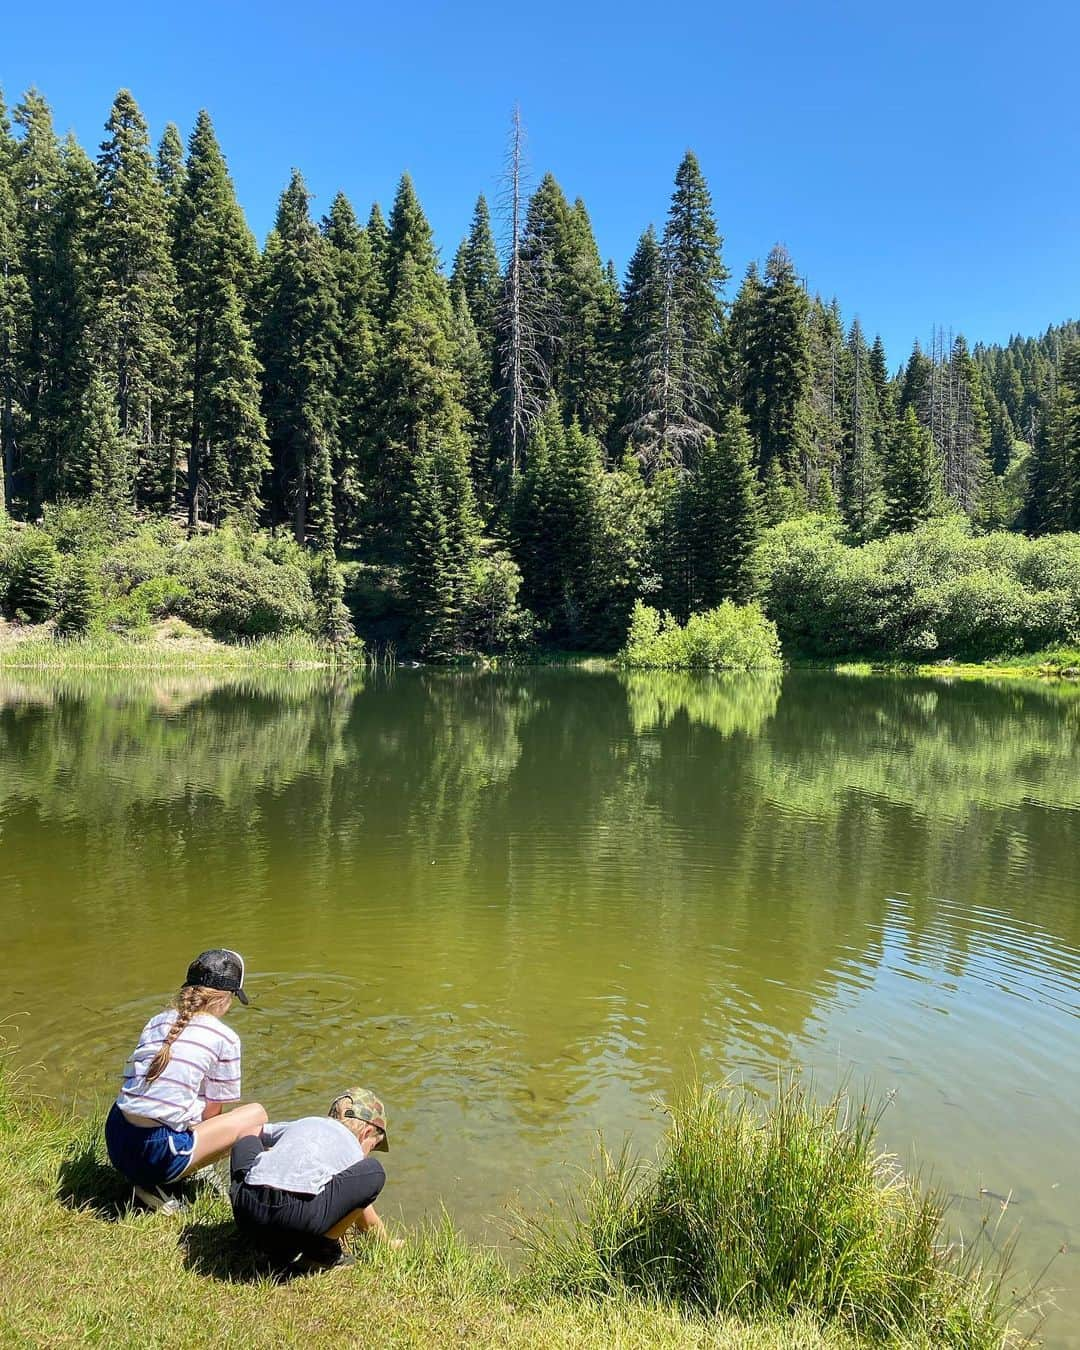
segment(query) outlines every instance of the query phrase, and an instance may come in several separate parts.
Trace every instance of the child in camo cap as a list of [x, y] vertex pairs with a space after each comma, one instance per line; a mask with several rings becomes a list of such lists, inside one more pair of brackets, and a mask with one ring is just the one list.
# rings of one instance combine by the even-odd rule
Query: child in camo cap
[[352, 1265], [355, 1259], [343, 1250], [341, 1239], [354, 1227], [399, 1248], [403, 1242], [391, 1238], [373, 1206], [386, 1180], [383, 1166], [371, 1154], [375, 1151], [388, 1151], [386, 1110], [379, 1098], [368, 1089], [354, 1088], [336, 1095], [326, 1117], [306, 1117], [290, 1122], [264, 1125], [260, 1135], [238, 1141], [231, 1154], [232, 1185], [230, 1193], [237, 1227], [279, 1265], [309, 1271]]

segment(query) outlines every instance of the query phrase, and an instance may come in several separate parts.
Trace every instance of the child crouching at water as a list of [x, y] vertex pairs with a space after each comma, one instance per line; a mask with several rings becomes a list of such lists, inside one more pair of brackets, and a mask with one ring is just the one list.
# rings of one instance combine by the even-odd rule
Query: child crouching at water
[[204, 1165], [228, 1153], [238, 1138], [258, 1133], [268, 1116], [259, 1103], [243, 1104], [222, 1115], [223, 1106], [240, 1098], [240, 1040], [220, 1019], [229, 1011], [234, 995], [247, 1005], [243, 984], [243, 958], [227, 948], [205, 951], [192, 963], [173, 1006], [149, 1020], [125, 1066], [122, 1089], [107, 1118], [105, 1133], [107, 1151], [114, 1166], [133, 1183], [136, 1196], [151, 1209], [174, 1213], [180, 1203], [164, 1189]]
[[401, 1239], [391, 1239], [372, 1205], [384, 1186], [385, 1174], [379, 1160], [369, 1156], [373, 1151], [388, 1151], [386, 1111], [381, 1101], [372, 1093], [358, 1087], [335, 1097], [327, 1117], [310, 1117], [264, 1127], [260, 1134], [240, 1139], [232, 1150], [232, 1205], [238, 1229], [283, 1269], [298, 1258], [293, 1269], [304, 1272], [350, 1265], [355, 1260], [342, 1249], [341, 1239], [354, 1227], [400, 1248]]

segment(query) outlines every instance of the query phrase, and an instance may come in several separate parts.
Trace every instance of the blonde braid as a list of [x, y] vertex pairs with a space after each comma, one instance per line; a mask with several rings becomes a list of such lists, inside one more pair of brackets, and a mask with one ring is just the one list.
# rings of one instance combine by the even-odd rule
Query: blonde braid
[[174, 1002], [177, 1014], [162, 1045], [157, 1052], [148, 1069], [145, 1076], [148, 1083], [159, 1077], [170, 1061], [173, 1043], [177, 1040], [194, 1016], [201, 1011], [218, 996], [219, 991], [199, 986], [186, 986], [181, 988]]

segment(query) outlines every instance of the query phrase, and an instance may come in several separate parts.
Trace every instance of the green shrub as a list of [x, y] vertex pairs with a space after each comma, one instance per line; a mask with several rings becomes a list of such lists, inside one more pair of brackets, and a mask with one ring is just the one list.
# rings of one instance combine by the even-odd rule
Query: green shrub
[[1062, 535], [1034, 541], [1002, 531], [977, 537], [963, 518], [945, 518], [911, 532], [853, 547], [843, 543], [838, 526], [816, 519], [791, 521], [766, 532], [760, 552], [764, 610], [775, 621], [786, 652], [812, 657], [954, 657], [977, 660], [1075, 642], [1080, 634], [1080, 535]]
[[619, 655], [620, 662], [627, 667], [674, 669], [748, 670], [779, 665], [780, 649], [775, 625], [765, 617], [757, 604], [739, 606], [728, 600], [713, 609], [692, 615], [683, 627], [669, 614], [662, 615], [639, 600], [633, 608], [626, 643]]
[[528, 645], [536, 630], [536, 622], [532, 613], [518, 602], [523, 580], [520, 570], [509, 554], [500, 551], [480, 558], [472, 565], [467, 583], [462, 619], [462, 644], [465, 648], [490, 653], [513, 651]]
[[60, 559], [52, 539], [38, 527], [20, 530], [6, 529], [0, 551], [0, 585], [3, 610], [8, 617], [27, 622], [41, 622], [53, 616], [57, 601], [60, 576]]
[[62, 637], [84, 636], [97, 626], [101, 618], [102, 604], [98, 571], [93, 559], [84, 557], [69, 560], [62, 585], [57, 617], [56, 630]]
[[941, 1249], [944, 1201], [910, 1181], [876, 1145], [876, 1115], [840, 1096], [822, 1107], [796, 1083], [790, 1081], [767, 1108], [743, 1091], [692, 1088], [675, 1099], [661, 1155], [652, 1166], [602, 1152], [600, 1168], [582, 1202], [569, 1204], [570, 1218], [525, 1223], [536, 1281], [563, 1294], [600, 1298], [630, 1291], [665, 1304], [750, 1319], [804, 1314], [878, 1343], [900, 1334], [939, 1347], [1000, 1347], [1007, 1315], [1001, 1292], [1002, 1267], [987, 1275], [954, 1249]]
[[123, 632], [137, 632], [147, 630], [152, 623], [171, 617], [179, 613], [181, 605], [188, 595], [185, 587], [172, 576], [162, 575], [141, 581], [125, 594], [117, 595], [108, 608], [107, 623], [112, 630]]
[[222, 638], [255, 637], [277, 634], [296, 629], [314, 632], [317, 620], [307, 560], [277, 562], [276, 557], [289, 556], [234, 537], [229, 530], [223, 530], [189, 542], [171, 559], [168, 572], [178, 580], [186, 593], [177, 601], [176, 613], [192, 624]]

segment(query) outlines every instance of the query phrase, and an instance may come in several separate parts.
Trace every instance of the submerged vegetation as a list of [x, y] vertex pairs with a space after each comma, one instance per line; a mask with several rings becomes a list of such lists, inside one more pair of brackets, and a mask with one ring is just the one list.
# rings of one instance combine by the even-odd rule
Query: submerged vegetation
[[997, 1279], [939, 1248], [940, 1205], [885, 1169], [874, 1153], [873, 1120], [863, 1113], [844, 1120], [837, 1104], [817, 1109], [792, 1088], [762, 1117], [720, 1093], [691, 1094], [675, 1103], [667, 1144], [656, 1166], [640, 1170], [606, 1159], [570, 1229], [523, 1221], [516, 1232], [530, 1254], [524, 1268], [513, 1272], [495, 1252], [468, 1244], [450, 1222], [412, 1232], [402, 1253], [359, 1241], [357, 1266], [328, 1277], [275, 1284], [237, 1235], [224, 1199], [202, 1191], [178, 1223], [133, 1210], [127, 1188], [104, 1160], [100, 1126], [20, 1099], [9, 1067], [0, 1072], [0, 1257], [7, 1275], [0, 1290], [0, 1337], [53, 1345], [81, 1343], [88, 1333], [115, 1344], [133, 1344], [130, 1309], [147, 1288], [155, 1289], [154, 1335], [164, 1345], [224, 1336], [234, 1345], [281, 1345], [353, 1334], [358, 1300], [386, 1344], [422, 1346], [447, 1342], [568, 1346], [710, 1346], [725, 1350], [851, 1350], [857, 1345], [995, 1350], [1005, 1343], [1005, 1314]]

